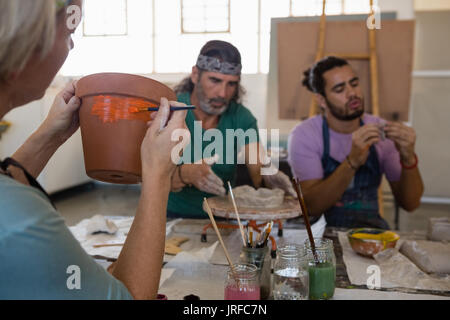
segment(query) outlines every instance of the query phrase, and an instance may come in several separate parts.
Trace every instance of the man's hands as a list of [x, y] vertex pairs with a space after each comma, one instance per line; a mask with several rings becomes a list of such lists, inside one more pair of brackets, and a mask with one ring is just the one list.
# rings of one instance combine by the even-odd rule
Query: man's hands
[[75, 96], [75, 88], [76, 82], [71, 82], [56, 96], [48, 115], [41, 126], [40, 129], [51, 137], [60, 145], [64, 143], [68, 139], [76, 132], [79, 127], [79, 115], [78, 110], [81, 104], [81, 102], [79, 98]]
[[225, 195], [226, 191], [224, 187], [223, 181], [212, 171], [211, 166], [218, 160], [217, 157], [213, 157], [204, 159], [193, 164], [183, 164], [180, 168], [180, 173], [182, 180], [186, 183], [194, 185], [198, 189], [205, 192], [217, 195]]
[[379, 127], [375, 124], [366, 124], [360, 128], [352, 133], [352, 148], [348, 158], [352, 166], [357, 169], [365, 163], [368, 157], [370, 151], [370, 147], [374, 144], [380, 141], [380, 131]]
[[[399, 151], [402, 162], [407, 165], [411, 165], [415, 163], [415, 150], [414, 152], [416, 137], [414, 129], [399, 122], [388, 122], [383, 126], [386, 137], [394, 142], [397, 149]], [[380, 131], [381, 130], [379, 126], [375, 124], [367, 124], [352, 133], [352, 148], [349, 157], [352, 166], [358, 168], [365, 163], [369, 154], [369, 148], [374, 144], [381, 140]]]
[[262, 176], [266, 186], [272, 189], [275, 188], [279, 188], [283, 190], [289, 195], [294, 197], [297, 198], [297, 195], [293, 188], [292, 183], [288, 176], [279, 170], [276, 174], [272, 175], [264, 175]]
[[415, 147], [416, 135], [414, 129], [403, 124], [398, 122], [388, 122], [384, 128], [386, 135], [386, 137], [390, 139], [394, 142], [396, 147], [400, 154], [401, 160], [405, 165], [413, 165], [415, 162]]

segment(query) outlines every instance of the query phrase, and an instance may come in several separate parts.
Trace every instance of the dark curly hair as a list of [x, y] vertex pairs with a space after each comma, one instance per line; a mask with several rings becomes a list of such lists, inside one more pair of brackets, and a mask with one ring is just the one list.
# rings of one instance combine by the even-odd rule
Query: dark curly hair
[[305, 71], [303, 73], [305, 77], [302, 83], [306, 88], [312, 92], [322, 94], [325, 98], [325, 81], [323, 77], [324, 73], [336, 67], [341, 67], [349, 64], [345, 59], [343, 59], [333, 56], [329, 56], [322, 59], [315, 63], [312, 67]]
[[[241, 64], [241, 56], [239, 50], [234, 46], [230, 43], [223, 41], [217, 40], [213, 40], [207, 42], [200, 51], [200, 54], [205, 56], [214, 57], [222, 61], [233, 63]], [[175, 86], [174, 90], [176, 94], [185, 92], [192, 93], [195, 85], [189, 76], [183, 79], [179, 84]], [[239, 87], [235, 95], [232, 100], [240, 103], [242, 98], [245, 93], [245, 89], [239, 83]], [[199, 78], [204, 70], [199, 68]]]

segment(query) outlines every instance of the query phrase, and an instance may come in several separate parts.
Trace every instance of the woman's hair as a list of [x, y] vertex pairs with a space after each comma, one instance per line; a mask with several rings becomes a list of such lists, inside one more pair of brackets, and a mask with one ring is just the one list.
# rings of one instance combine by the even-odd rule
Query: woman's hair
[[336, 57], [332, 56], [328, 56], [320, 60], [316, 63], [310, 68], [303, 73], [305, 77], [302, 83], [309, 90], [315, 93], [319, 93], [325, 97], [325, 82], [323, 76], [324, 73], [336, 67], [341, 67], [349, 64], [346, 60]]
[[[230, 63], [241, 64], [241, 57], [240, 53], [236, 47], [229, 43], [224, 41], [217, 40], [213, 40], [208, 42], [204, 45], [200, 51], [200, 55], [217, 58], [221, 61], [225, 61]], [[181, 81], [173, 90], [178, 94], [184, 92], [192, 93], [195, 85], [192, 81], [190, 77], [187, 77]], [[235, 96], [231, 99], [239, 103], [240, 103], [242, 97], [245, 93], [245, 89], [240, 84]], [[199, 79], [204, 70], [199, 68]]]
[[42, 57], [46, 56], [53, 46], [56, 32], [56, 18], [57, 8], [55, 0], [0, 0], [0, 81], [5, 80], [10, 73], [16, 71], [21, 71], [34, 53], [39, 52]]

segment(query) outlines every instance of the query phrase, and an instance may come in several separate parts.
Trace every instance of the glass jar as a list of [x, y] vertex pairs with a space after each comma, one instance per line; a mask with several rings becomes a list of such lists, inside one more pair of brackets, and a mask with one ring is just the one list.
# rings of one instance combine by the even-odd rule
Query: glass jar
[[322, 238], [314, 238], [316, 256], [314, 256], [309, 239], [305, 240], [305, 248], [308, 258], [309, 288], [309, 298], [312, 300], [323, 300], [332, 298], [335, 290], [336, 272], [336, 258], [334, 253], [333, 240]]
[[293, 244], [289, 244], [277, 249], [277, 256], [274, 265], [273, 294], [274, 300], [306, 300], [308, 297], [309, 286], [308, 271], [308, 260], [303, 246]]
[[258, 270], [256, 266], [251, 264], [234, 264], [234, 270], [229, 268], [225, 285], [224, 300], [260, 300], [260, 288], [259, 281]]
[[242, 247], [240, 255], [240, 263], [248, 264], [252, 264], [256, 266], [258, 270], [258, 275], [260, 286], [260, 295], [262, 300], [268, 299], [270, 295], [270, 285], [271, 263], [271, 257], [269, 253], [269, 247], [265, 247], [261, 248], [256, 248]]

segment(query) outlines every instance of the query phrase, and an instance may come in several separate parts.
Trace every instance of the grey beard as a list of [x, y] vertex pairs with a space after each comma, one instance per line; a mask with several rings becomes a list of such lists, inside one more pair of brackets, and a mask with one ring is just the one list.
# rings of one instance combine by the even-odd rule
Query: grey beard
[[226, 108], [227, 110], [227, 106], [225, 103], [224, 106], [220, 108], [216, 108], [212, 107], [209, 103], [204, 102], [200, 101], [202, 102], [199, 102], [199, 106], [201, 109], [203, 111], [209, 115], [220, 115], [225, 112]]

